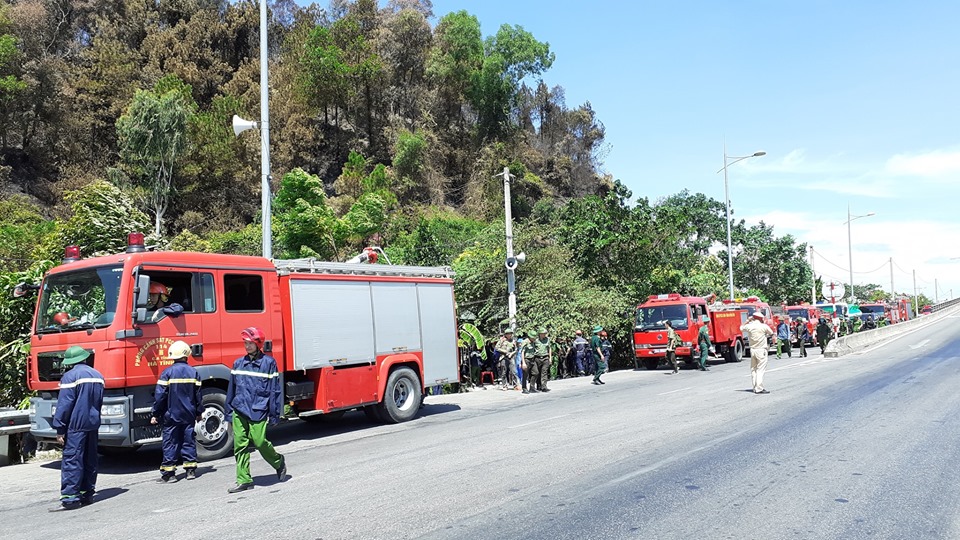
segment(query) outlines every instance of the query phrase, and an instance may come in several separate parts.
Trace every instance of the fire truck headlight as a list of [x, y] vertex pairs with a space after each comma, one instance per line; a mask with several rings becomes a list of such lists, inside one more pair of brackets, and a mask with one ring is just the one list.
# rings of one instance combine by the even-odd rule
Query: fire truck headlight
[[687, 347], [691, 347], [693, 345], [692, 342], [684, 342], [683, 341], [682, 346]]
[[101, 417], [126, 417], [125, 404], [123, 403], [119, 403], [117, 404], [106, 404], [101, 407]]

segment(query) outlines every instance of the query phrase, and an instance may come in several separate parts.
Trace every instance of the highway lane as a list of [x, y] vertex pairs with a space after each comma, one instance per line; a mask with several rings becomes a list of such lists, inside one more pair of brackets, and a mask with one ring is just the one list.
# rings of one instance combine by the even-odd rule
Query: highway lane
[[233, 480], [232, 459], [207, 464], [200, 479], [166, 486], [154, 483], [159, 456], [155, 450], [104, 464], [98, 488], [105, 498], [77, 512], [48, 514], [59, 489], [56, 462], [0, 468], [2, 537], [33, 537], [37, 528], [67, 527], [78, 538], [167, 536], [174, 527], [179, 538], [208, 538], [248, 528], [251, 536], [272, 538], [960, 538], [958, 508], [957, 385], [960, 380], [960, 319], [949, 318], [865, 354], [824, 360], [817, 352], [806, 359], [772, 359], [766, 385], [773, 393], [759, 397], [749, 392], [749, 363], [715, 365], [710, 372], [627, 371], [609, 374], [603, 387], [592, 386], [586, 378], [554, 382], [551, 394], [527, 396], [493, 389], [430, 399], [422, 418], [399, 426], [373, 426], [356, 413], [334, 427], [292, 423], [275, 430], [272, 437], [288, 458], [290, 477], [279, 484], [259, 457], [253, 457], [257, 489], [237, 496], [224, 492]]

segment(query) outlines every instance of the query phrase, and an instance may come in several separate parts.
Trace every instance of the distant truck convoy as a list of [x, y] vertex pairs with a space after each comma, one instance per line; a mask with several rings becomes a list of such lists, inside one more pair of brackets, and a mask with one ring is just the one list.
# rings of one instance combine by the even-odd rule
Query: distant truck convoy
[[[149, 424], [158, 376], [171, 361], [166, 358], [167, 348], [178, 339], [191, 346], [190, 363], [201, 373], [203, 412], [196, 427], [198, 456], [205, 461], [233, 453], [232, 431], [224, 416], [227, 386], [233, 361], [246, 353], [239, 332], [250, 325], [262, 328], [268, 337], [263, 349], [277, 359], [287, 410], [305, 420], [336, 417], [351, 409], [361, 408], [370, 416], [385, 422], [404, 422], [418, 415], [425, 387], [458, 381], [459, 367], [452, 270], [445, 268], [319, 262], [312, 259], [271, 261], [260, 257], [199, 253], [145, 251], [142, 234], [131, 233], [125, 253], [81, 260], [77, 247], [69, 247], [63, 264], [48, 271], [39, 288], [27, 365], [28, 387], [38, 395], [31, 399], [31, 432], [40, 441], [52, 441], [57, 436], [52, 424], [65, 349], [76, 344], [90, 352], [93, 366], [104, 375], [106, 388], [98, 443], [105, 449], [131, 449], [160, 441], [160, 427]], [[169, 302], [182, 305], [183, 313], [175, 317], [148, 305], [148, 290], [166, 289]]]

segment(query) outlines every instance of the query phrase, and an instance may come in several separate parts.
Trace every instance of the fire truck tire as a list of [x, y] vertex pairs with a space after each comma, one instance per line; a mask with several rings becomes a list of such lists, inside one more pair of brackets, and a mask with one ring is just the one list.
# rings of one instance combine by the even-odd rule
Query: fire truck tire
[[742, 341], [737, 340], [732, 347], [728, 348], [726, 361], [729, 362], [736, 363], [741, 361], [743, 357], [744, 351], [744, 347]]
[[389, 423], [398, 423], [410, 420], [417, 415], [421, 404], [422, 387], [416, 374], [410, 368], [402, 367], [392, 372], [387, 381], [383, 400], [379, 407], [380, 416], [383, 421]]
[[196, 426], [196, 443], [198, 461], [210, 461], [225, 457], [233, 453], [233, 437], [232, 426], [226, 419], [225, 414], [226, 394], [224, 390], [217, 388], [207, 388], [202, 390], [201, 397], [203, 408], [201, 420]]
[[659, 358], [644, 358], [643, 361], [643, 366], [648, 370], [656, 370], [659, 365]]

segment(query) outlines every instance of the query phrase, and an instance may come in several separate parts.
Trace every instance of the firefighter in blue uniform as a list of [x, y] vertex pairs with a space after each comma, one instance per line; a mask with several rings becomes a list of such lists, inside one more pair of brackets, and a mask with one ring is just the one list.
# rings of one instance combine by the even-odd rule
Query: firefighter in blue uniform
[[278, 454], [266, 436], [267, 424], [273, 425], [279, 422], [282, 411], [282, 391], [276, 360], [262, 352], [266, 334], [261, 329], [249, 326], [240, 333], [247, 354], [237, 359], [232, 370], [226, 401], [226, 413], [232, 416], [236, 465], [236, 485], [227, 490], [231, 494], [254, 488], [249, 469], [250, 444], [256, 448], [264, 459], [276, 470], [278, 479], [283, 480], [287, 471], [284, 455]]
[[61, 465], [61, 506], [52, 510], [71, 510], [93, 502], [97, 473], [98, 456], [97, 452], [98, 432], [101, 422], [100, 413], [103, 401], [104, 379], [100, 373], [85, 363], [90, 356], [89, 352], [78, 346], [72, 346], [65, 351], [62, 365], [70, 368], [62, 377], [59, 383], [59, 393], [52, 425], [56, 430], [58, 443], [63, 445]]
[[181, 457], [188, 481], [196, 478], [197, 460], [195, 434], [195, 423], [200, 421], [202, 410], [200, 391], [201, 383], [197, 371], [186, 362], [191, 353], [189, 345], [182, 341], [176, 341], [169, 347], [167, 358], [175, 362], [161, 373], [155, 391], [155, 401], [152, 412], [151, 424], [155, 425], [162, 422], [162, 444], [163, 460], [160, 468], [161, 474], [160, 482], [171, 483], [179, 481], [176, 475], [177, 465]]

